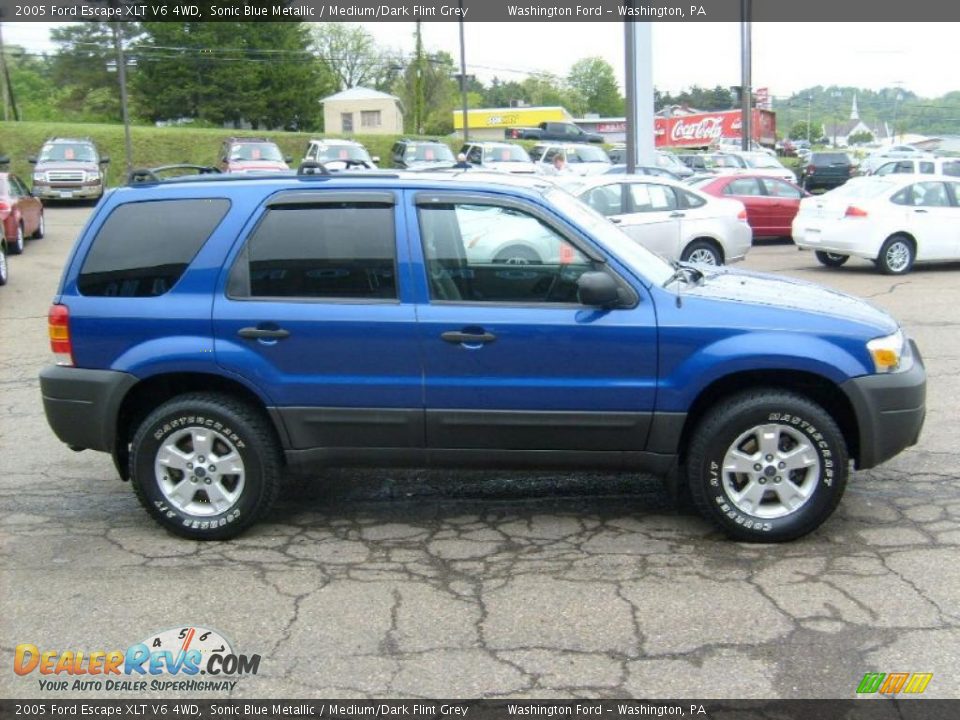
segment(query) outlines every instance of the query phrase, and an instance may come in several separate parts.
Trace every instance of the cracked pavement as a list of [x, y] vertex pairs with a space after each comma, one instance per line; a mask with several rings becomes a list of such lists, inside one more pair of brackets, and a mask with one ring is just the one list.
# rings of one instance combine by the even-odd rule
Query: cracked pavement
[[[929, 375], [928, 416], [920, 444], [875, 470], [854, 473], [838, 512], [817, 533], [791, 544], [766, 546], [730, 543], [689, 510], [674, 510], [654, 477], [594, 474], [332, 470], [313, 480], [291, 479], [271, 517], [230, 543], [194, 543], [166, 534], [148, 518], [104, 454], [72, 452], [55, 439], [44, 421], [36, 374], [49, 357], [45, 317], [66, 256], [89, 208], [50, 207], [47, 239], [29, 241], [24, 255], [10, 259], [11, 283], [0, 291], [0, 439], [0, 627], [0, 697], [54, 697], [10, 670], [15, 644], [29, 641], [44, 649], [123, 650], [158, 630], [194, 624], [218, 629], [243, 653], [263, 655], [259, 675], [241, 678], [233, 697], [267, 697], [786, 698], [852, 697], [864, 672], [933, 672], [926, 696], [960, 698], [960, 499], [954, 434], [960, 383], [957, 265], [921, 267], [904, 278], [888, 279], [861, 261], [836, 270], [821, 268], [812, 256], [783, 243], [755, 246], [744, 267], [780, 271], [869, 298], [898, 317], [922, 349]], [[93, 697], [79, 692], [55, 697]]]

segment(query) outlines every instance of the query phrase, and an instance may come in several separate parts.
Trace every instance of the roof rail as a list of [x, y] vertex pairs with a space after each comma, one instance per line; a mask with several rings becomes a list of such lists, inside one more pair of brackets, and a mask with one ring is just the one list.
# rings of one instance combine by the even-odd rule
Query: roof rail
[[216, 167], [191, 164], [173, 164], [151, 168], [140, 168], [132, 170], [128, 175], [127, 184], [132, 185], [162, 182], [165, 178], [160, 177], [161, 173], [184, 170], [189, 171], [194, 171], [197, 175], [216, 174], [220, 174], [220, 170]]
[[306, 160], [298, 165], [297, 174], [298, 176], [311, 175], [320, 175], [327, 176], [331, 175], [330, 170], [322, 163], [318, 161]]

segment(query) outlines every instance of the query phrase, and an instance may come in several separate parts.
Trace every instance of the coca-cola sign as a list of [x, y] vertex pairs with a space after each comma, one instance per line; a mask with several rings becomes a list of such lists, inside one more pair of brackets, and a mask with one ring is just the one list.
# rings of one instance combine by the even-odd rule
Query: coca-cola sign
[[[742, 127], [740, 111], [733, 110], [689, 115], [680, 117], [660, 118], [655, 119], [656, 146], [693, 147], [708, 147], [722, 138], [737, 138], [741, 136]], [[755, 110], [753, 117], [753, 136], [757, 141], [772, 145], [775, 139], [775, 117], [772, 112]]]
[[722, 137], [723, 125], [723, 117], [715, 116], [702, 117], [698, 120], [692, 122], [684, 118], [678, 119], [674, 124], [670, 133], [671, 140], [675, 142], [696, 140], [710, 142], [718, 140]]

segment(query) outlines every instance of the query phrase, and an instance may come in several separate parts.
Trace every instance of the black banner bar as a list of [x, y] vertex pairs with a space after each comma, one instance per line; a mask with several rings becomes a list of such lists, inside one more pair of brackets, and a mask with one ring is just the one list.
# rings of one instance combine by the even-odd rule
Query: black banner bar
[[[468, 22], [506, 21], [511, 22], [619, 22], [628, 20], [662, 22], [709, 22], [742, 20], [740, 0], [462, 0], [319, 0], [224, 0], [217, 2], [205, 0], [0, 0], [0, 20], [5, 22], [140, 21], [184, 22], [189, 21], [307, 21], [448, 22], [462, 19]], [[804, 0], [798, 3], [779, 0], [759, 0], [752, 4], [751, 20], [759, 22], [882, 22], [942, 22], [960, 20], [960, 3], [937, 0], [912, 0], [908, 3], [891, 0]]]
[[960, 716], [960, 700], [888, 699], [826, 700], [578, 700], [538, 701], [516, 700], [429, 700], [407, 701], [373, 700], [152, 700], [139, 698], [132, 700], [0, 700], [0, 718], [42, 720], [57, 718], [120, 718], [124, 720], [210, 720], [228, 718], [235, 720], [289, 720], [296, 717], [305, 720], [354, 720], [366, 718], [409, 718], [413, 720], [507, 720], [511, 718], [571, 718], [576, 720], [680, 717], [696, 720], [954, 720]]

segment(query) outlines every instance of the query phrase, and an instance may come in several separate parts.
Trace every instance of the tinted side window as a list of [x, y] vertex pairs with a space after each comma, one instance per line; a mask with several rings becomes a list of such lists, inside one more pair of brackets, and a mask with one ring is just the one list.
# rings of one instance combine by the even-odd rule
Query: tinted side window
[[764, 183], [769, 194], [776, 197], [796, 199], [799, 199], [803, 196], [801, 191], [784, 182], [773, 179], [764, 179]]
[[249, 290], [242, 288], [232, 294], [261, 298], [294, 298], [397, 299], [393, 209], [391, 205], [371, 203], [335, 203], [308, 207], [297, 206], [274, 208], [268, 211], [249, 240], [245, 252], [249, 268]]
[[739, 178], [730, 181], [724, 189], [724, 195], [747, 196], [760, 196], [764, 194], [762, 189], [758, 180], [754, 178]]
[[496, 302], [516, 304], [533, 303], [577, 303], [577, 279], [586, 271], [599, 268], [555, 230], [536, 217], [514, 208], [489, 205], [439, 204], [420, 205], [418, 212], [432, 300], [444, 302]]
[[960, 161], [952, 161], [948, 162], [944, 162], [942, 166], [942, 172], [944, 175], [958, 177], [956, 176], [960, 176]]
[[82, 294], [90, 296], [151, 297], [165, 294], [177, 282], [197, 253], [228, 211], [231, 203], [225, 199], [191, 199], [130, 203], [116, 208], [101, 227], [85, 260], [78, 279], [78, 288]]
[[623, 186], [620, 184], [611, 184], [594, 188], [580, 197], [595, 210], [605, 216], [612, 216], [622, 214], [623, 210], [622, 203], [622, 192]]

